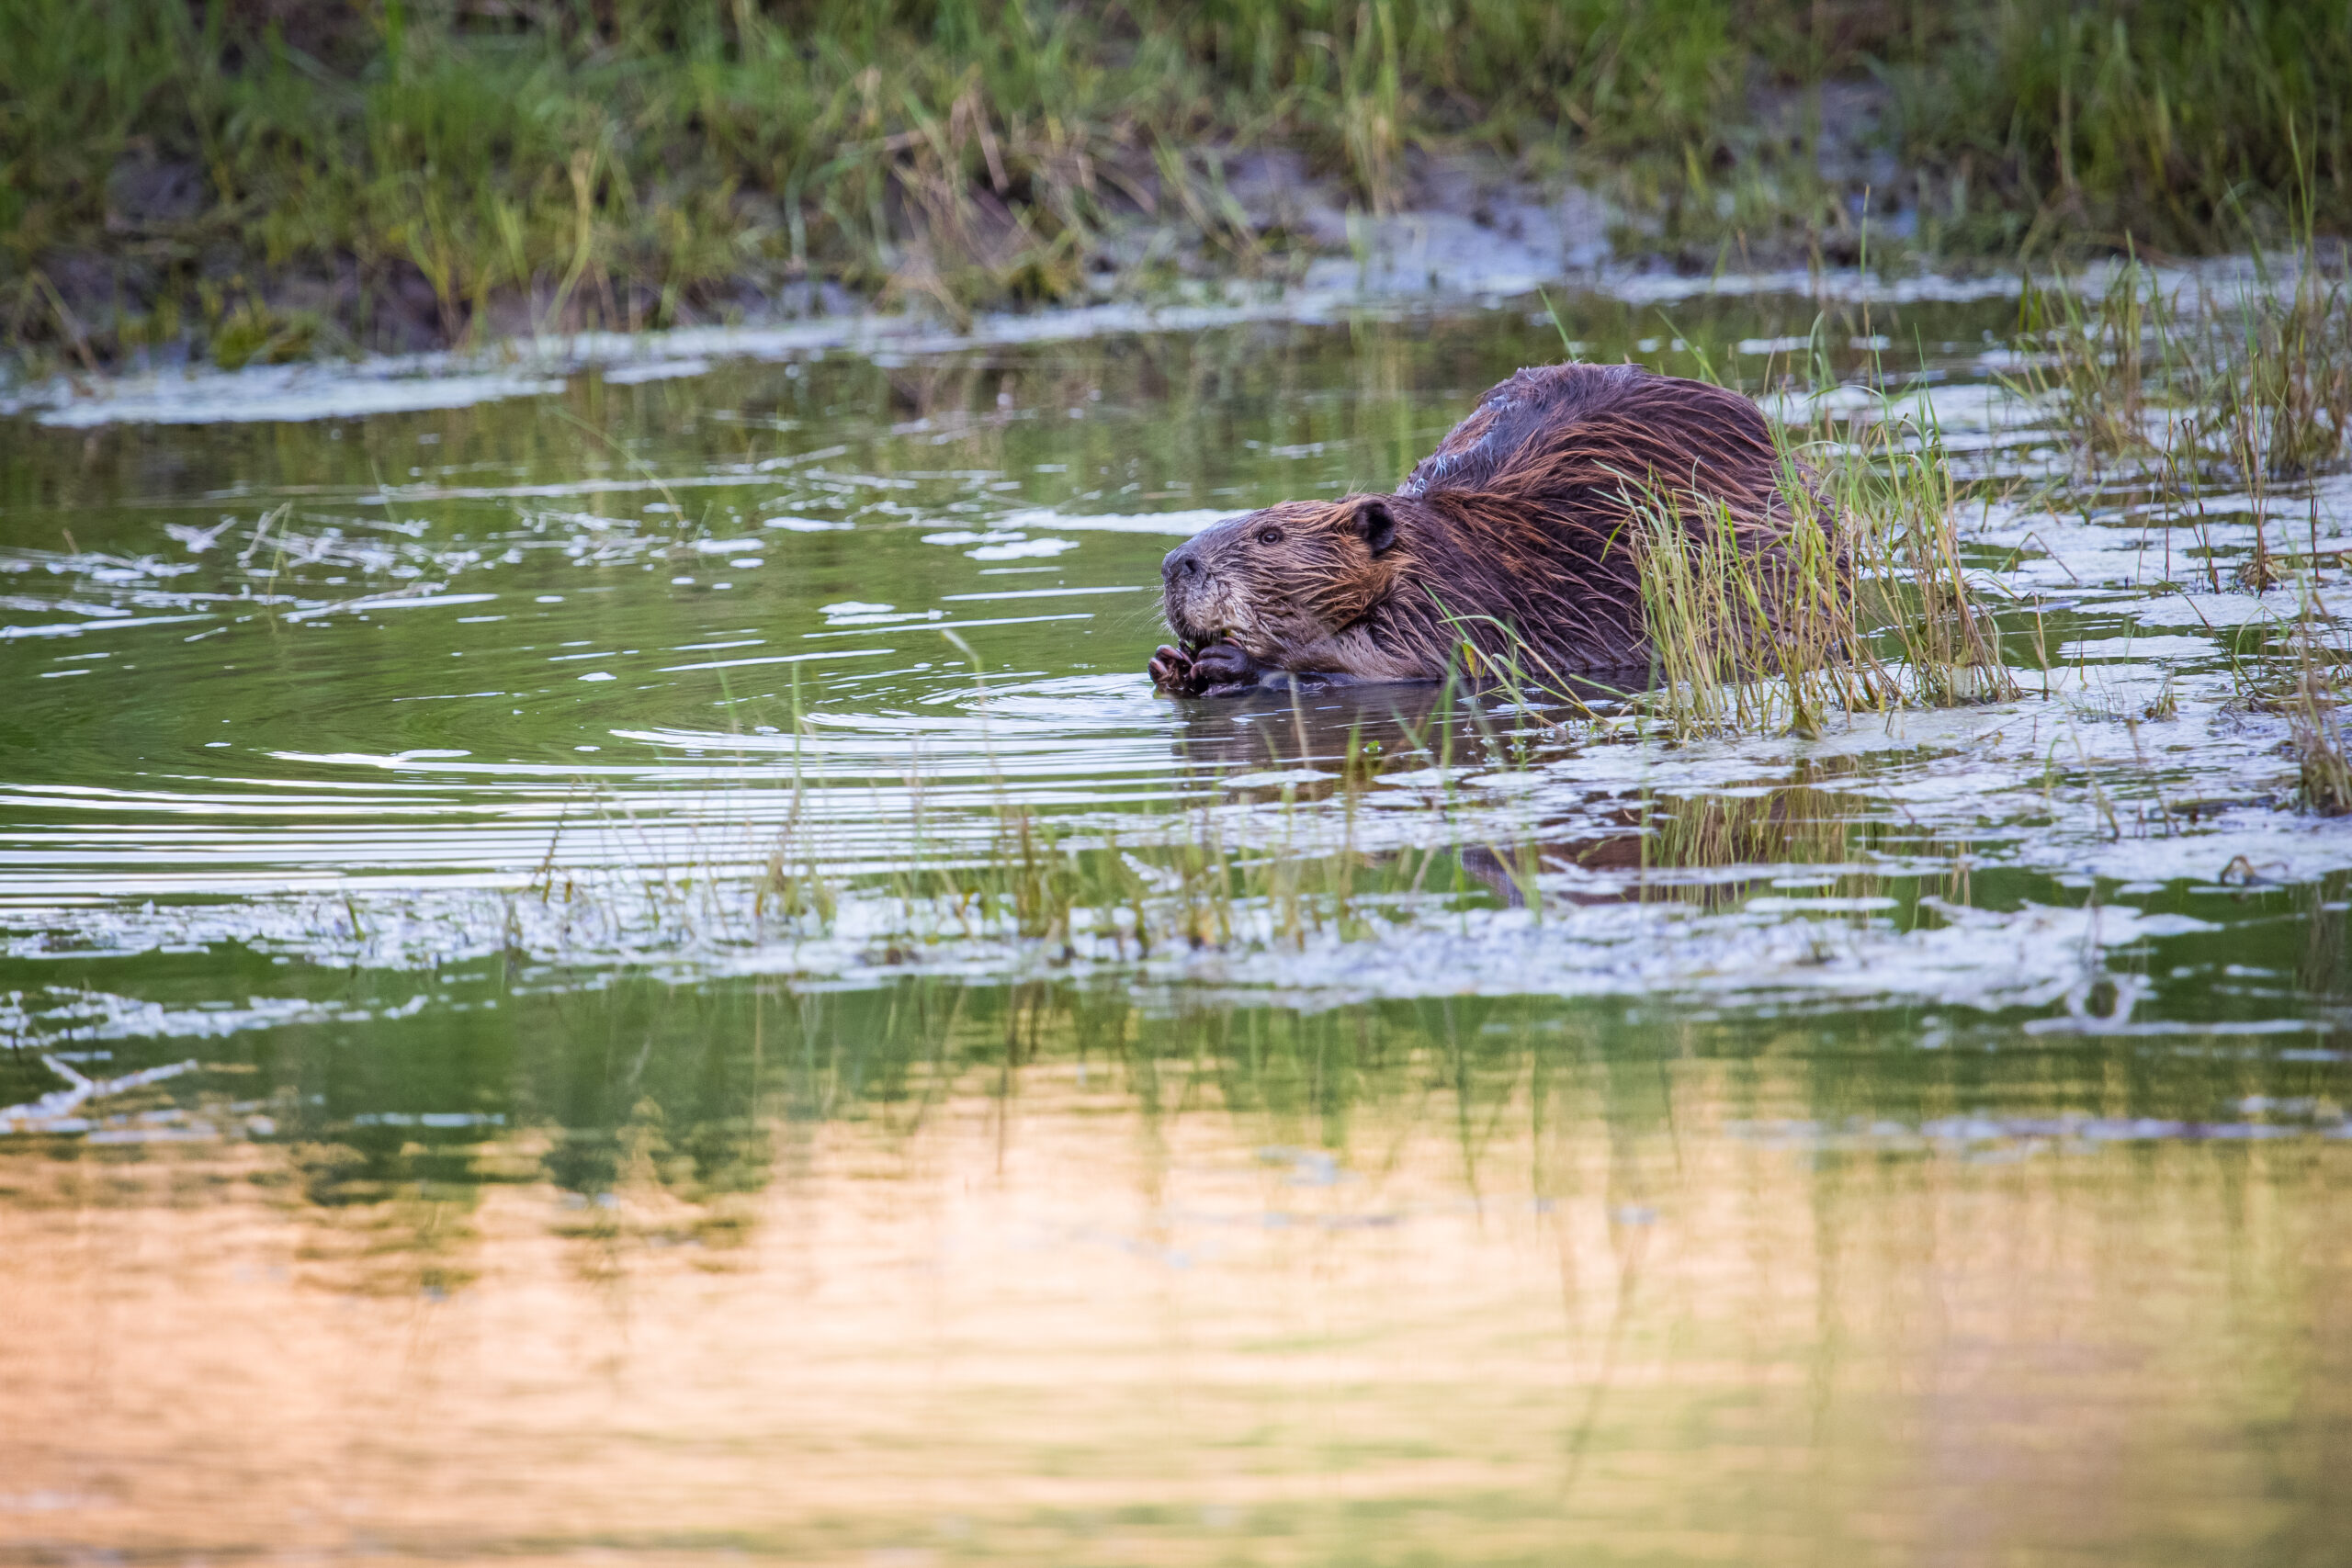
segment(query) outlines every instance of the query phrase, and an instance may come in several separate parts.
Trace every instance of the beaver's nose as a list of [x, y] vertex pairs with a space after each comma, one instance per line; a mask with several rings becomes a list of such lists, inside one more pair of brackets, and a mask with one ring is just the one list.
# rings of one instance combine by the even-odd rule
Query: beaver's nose
[[1182, 548], [1170, 552], [1163, 561], [1163, 577], [1171, 583], [1181, 575], [1188, 577], [1198, 575], [1202, 569], [1197, 555], [1187, 549]]

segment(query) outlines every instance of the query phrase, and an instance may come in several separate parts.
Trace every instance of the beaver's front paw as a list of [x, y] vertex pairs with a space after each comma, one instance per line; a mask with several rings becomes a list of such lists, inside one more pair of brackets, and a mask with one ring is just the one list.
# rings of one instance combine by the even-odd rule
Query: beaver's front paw
[[1194, 695], [1229, 695], [1254, 688], [1260, 671], [1249, 654], [1236, 642], [1225, 639], [1193, 653], [1190, 662]]
[[1156, 691], [1171, 695], [1191, 696], [1200, 694], [1200, 683], [1195, 675], [1195, 664], [1192, 656], [1179, 648], [1162, 645], [1156, 651], [1148, 667]]

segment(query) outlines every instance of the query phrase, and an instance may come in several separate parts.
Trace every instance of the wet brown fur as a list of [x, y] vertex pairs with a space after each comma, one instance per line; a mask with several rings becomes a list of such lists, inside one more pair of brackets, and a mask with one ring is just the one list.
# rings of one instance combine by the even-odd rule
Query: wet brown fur
[[1151, 671], [1161, 688], [1192, 695], [1239, 690], [1284, 672], [1364, 681], [1439, 680], [1455, 664], [1465, 637], [1487, 656], [1506, 651], [1514, 634], [1542, 663], [1559, 672], [1627, 670], [1648, 661], [1631, 514], [1636, 504], [1668, 502], [1687, 522], [1727, 517], [1751, 557], [1776, 558], [1791, 522], [1781, 460], [1760, 412], [1749, 399], [1721, 388], [1623, 366], [1566, 365], [1522, 370], [1492, 389], [1391, 495], [1289, 502], [1216, 524], [1167, 557], [1163, 609], [1184, 648], [1161, 649]]

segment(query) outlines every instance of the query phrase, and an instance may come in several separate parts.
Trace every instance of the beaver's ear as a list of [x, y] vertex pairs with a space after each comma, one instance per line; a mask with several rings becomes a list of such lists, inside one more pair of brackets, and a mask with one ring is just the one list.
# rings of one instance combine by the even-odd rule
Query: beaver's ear
[[1363, 540], [1370, 552], [1376, 556], [1385, 551], [1395, 543], [1396, 523], [1387, 501], [1380, 497], [1368, 497], [1359, 502], [1354, 513], [1353, 523], [1355, 530]]

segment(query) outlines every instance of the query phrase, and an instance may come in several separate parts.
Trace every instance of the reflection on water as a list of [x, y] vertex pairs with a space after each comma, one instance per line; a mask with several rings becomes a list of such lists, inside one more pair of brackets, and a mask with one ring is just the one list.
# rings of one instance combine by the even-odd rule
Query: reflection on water
[[[1814, 340], [1891, 341], [1922, 388], [1984, 508], [1970, 530], [2024, 699], [1870, 718], [1814, 739], [1642, 735], [1606, 690], [1576, 704], [1434, 687], [1301, 690], [1214, 705], [1157, 701], [1144, 678], [1161, 553], [1205, 521], [1283, 498], [1389, 486], [1487, 385], [1554, 350], [1545, 311], [822, 355], [628, 384], [582, 371], [537, 400], [296, 423], [62, 433], [10, 423], [0, 456], [0, 1557], [29, 1562], [768, 1557], [798, 1562], [2334, 1562], [2347, 1534], [2346, 929], [2352, 833], [2290, 812], [2286, 718], [2242, 700], [2295, 593], [2222, 588], [2256, 547], [2333, 589], [2344, 545], [2340, 476], [2278, 490], [2296, 524], [2260, 541], [2245, 497], [2174, 501], [2065, 476], [2031, 409], [1993, 384], [2007, 306], [1918, 298]], [[1675, 322], [1606, 299], [1566, 308], [1589, 356], [1687, 368], [1678, 337], [1725, 366], [1855, 305], [1774, 294], [1677, 303]]]
[[437, 1023], [277, 1030], [215, 1055], [157, 1117], [159, 1085], [118, 1096], [109, 1122], [138, 1138], [20, 1141], [0, 1156], [10, 1275], [0, 1548], [28, 1562], [107, 1551], [232, 1562], [298, 1552], [389, 1558], [745, 1552], [798, 1562], [2005, 1561], [2021, 1552], [2150, 1562], [2331, 1562], [2352, 1518], [2333, 1461], [2347, 1425], [2346, 1105], [2339, 1054], [2259, 1041], [2033, 1043], [1995, 1023], [1880, 1014], [1788, 1022], [1468, 999], [1307, 1013], [1196, 1004], [1142, 1009], [1117, 992], [910, 982], [878, 992], [797, 996], [755, 984], [534, 993], [466, 977]]

